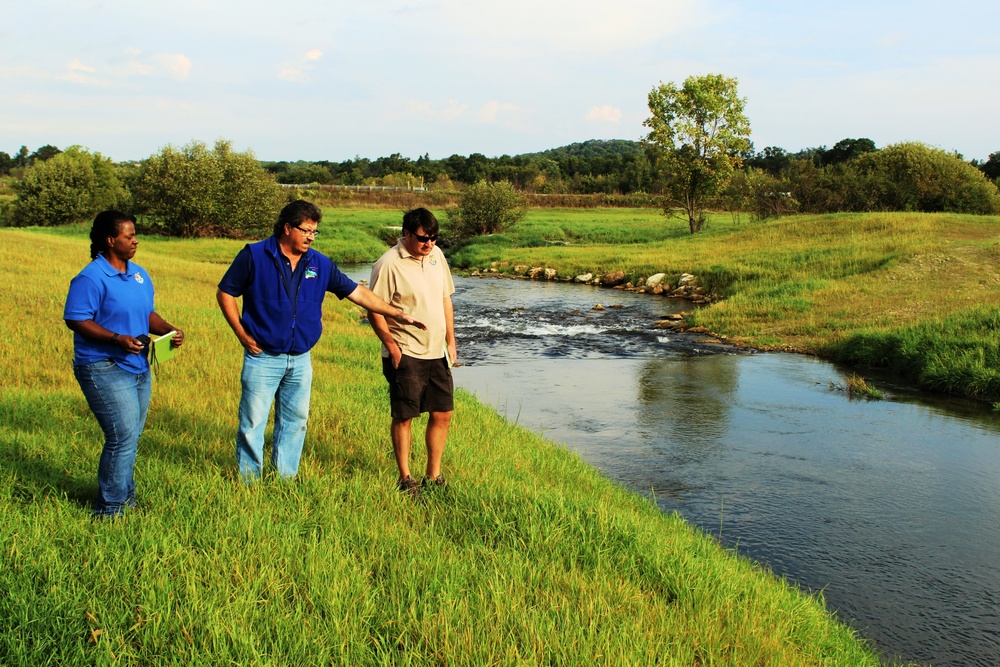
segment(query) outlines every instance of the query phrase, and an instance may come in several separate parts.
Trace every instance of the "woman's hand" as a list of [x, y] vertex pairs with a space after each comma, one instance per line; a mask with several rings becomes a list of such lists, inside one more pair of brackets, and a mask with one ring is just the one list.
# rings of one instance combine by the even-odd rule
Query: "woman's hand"
[[134, 354], [141, 354], [145, 348], [143, 343], [135, 337], [120, 334], [114, 337], [113, 342], [114, 344], [127, 353]]

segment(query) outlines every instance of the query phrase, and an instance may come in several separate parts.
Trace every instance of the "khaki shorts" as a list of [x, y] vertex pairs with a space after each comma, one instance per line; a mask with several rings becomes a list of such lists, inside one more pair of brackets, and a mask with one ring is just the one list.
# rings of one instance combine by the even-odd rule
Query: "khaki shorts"
[[446, 358], [434, 359], [420, 359], [402, 355], [398, 368], [393, 368], [391, 357], [382, 357], [383, 373], [389, 384], [391, 416], [396, 419], [412, 419], [424, 412], [451, 412], [454, 408], [453, 395], [454, 391], [452, 373]]

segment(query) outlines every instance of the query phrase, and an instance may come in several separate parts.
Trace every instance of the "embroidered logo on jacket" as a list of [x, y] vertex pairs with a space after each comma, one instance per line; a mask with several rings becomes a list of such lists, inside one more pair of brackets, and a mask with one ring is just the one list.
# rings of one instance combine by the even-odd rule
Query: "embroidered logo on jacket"
[[316, 278], [318, 274], [316, 267], [307, 267], [304, 277], [306, 279]]

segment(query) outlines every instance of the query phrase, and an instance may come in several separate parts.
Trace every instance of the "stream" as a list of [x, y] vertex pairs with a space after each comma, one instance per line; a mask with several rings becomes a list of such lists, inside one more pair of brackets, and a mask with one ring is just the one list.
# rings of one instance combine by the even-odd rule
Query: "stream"
[[[851, 398], [844, 387], [851, 371], [809, 356], [741, 350], [699, 334], [669, 332], [654, 325], [662, 316], [693, 308], [685, 301], [575, 284], [456, 276], [455, 313], [461, 367], [454, 369], [455, 382], [511, 420], [570, 448], [614, 481], [654, 499], [665, 512], [676, 512], [732, 548], [811, 592], [822, 591], [827, 606], [890, 659], [956, 667], [1000, 664], [1000, 413], [972, 401], [931, 395], [866, 372], [865, 378], [886, 393], [883, 401]], [[367, 279], [367, 266], [344, 270], [355, 279]]]

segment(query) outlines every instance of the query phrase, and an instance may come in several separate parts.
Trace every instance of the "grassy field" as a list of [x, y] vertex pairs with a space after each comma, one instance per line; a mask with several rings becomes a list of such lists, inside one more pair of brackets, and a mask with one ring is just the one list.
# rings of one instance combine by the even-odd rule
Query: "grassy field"
[[[619, 488], [568, 452], [506, 421], [461, 391], [444, 464], [453, 486], [418, 503], [395, 491], [385, 389], [379, 372], [377, 341], [349, 302], [328, 301], [324, 338], [314, 351], [315, 378], [310, 425], [300, 476], [293, 484], [270, 479], [248, 489], [236, 480], [233, 460], [240, 349], [214, 304], [215, 285], [241, 242], [142, 239], [136, 259], [154, 277], [159, 312], [186, 331], [186, 345], [155, 379], [153, 401], [136, 468], [140, 511], [116, 522], [93, 522], [89, 515], [102, 436], [71, 373], [72, 340], [60, 317], [69, 280], [89, 259], [84, 226], [53, 231], [0, 229], [0, 372], [3, 378], [0, 418], [0, 665], [43, 665], [878, 665], [877, 654], [825, 610], [821, 596], [810, 597], [707, 538], [677, 516], [660, 513], [654, 503]], [[330, 229], [339, 214], [327, 217], [322, 242], [332, 254], [343, 240]], [[363, 223], [374, 231], [391, 217]]]
[[997, 401], [1000, 390], [1000, 217], [947, 214], [887, 213], [796, 216], [756, 223], [734, 221], [730, 216], [716, 215], [702, 234], [690, 235], [682, 221], [665, 219], [658, 212], [631, 209], [583, 210], [535, 210], [507, 234], [478, 239], [452, 254], [452, 264], [465, 270], [495, 268], [501, 273], [514, 273], [516, 265], [554, 268], [563, 279], [589, 272], [598, 275], [621, 269], [637, 284], [653, 273], [664, 272], [673, 285], [681, 273], [692, 273], [718, 301], [693, 311], [688, 322], [753, 347], [814, 353], [855, 366], [887, 368], [925, 389]]

